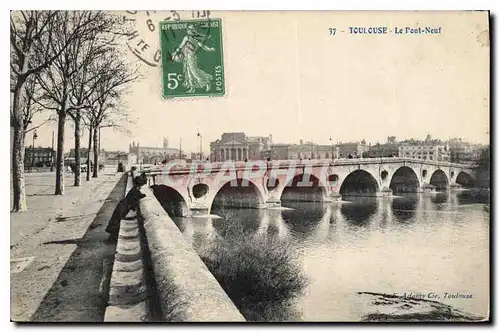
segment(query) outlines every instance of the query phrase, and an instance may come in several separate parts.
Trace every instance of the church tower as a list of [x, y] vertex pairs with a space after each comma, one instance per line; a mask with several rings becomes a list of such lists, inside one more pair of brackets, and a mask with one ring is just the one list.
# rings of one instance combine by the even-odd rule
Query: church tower
[[168, 145], [169, 141], [168, 143], [168, 138], [164, 137], [163, 138], [163, 149], [168, 149]]

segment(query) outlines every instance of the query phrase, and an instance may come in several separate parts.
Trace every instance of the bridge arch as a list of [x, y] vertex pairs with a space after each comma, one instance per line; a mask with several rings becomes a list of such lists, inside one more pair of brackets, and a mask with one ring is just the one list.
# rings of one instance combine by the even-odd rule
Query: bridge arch
[[229, 180], [221, 184], [214, 192], [213, 198], [210, 203], [210, 210], [215, 207], [218, 208], [256, 208], [265, 202], [264, 194], [260, 188], [252, 180], [237, 178], [238, 179]]
[[377, 181], [373, 175], [367, 171], [359, 169], [352, 172], [345, 178], [340, 187], [339, 193], [342, 195], [367, 196], [375, 196], [379, 190], [379, 186]]
[[320, 179], [313, 174], [306, 173], [302, 174], [297, 174], [290, 180], [286, 183], [282, 192], [280, 200], [283, 202], [290, 201], [306, 201], [323, 202], [326, 195], [326, 188], [323, 183], [321, 183]]
[[151, 188], [155, 196], [162, 206], [167, 213], [172, 217], [176, 217], [185, 216], [189, 214], [188, 201], [180, 192], [173, 188], [169, 186], [163, 185], [152, 185]]
[[433, 172], [428, 183], [436, 187], [436, 190], [446, 190], [449, 184], [449, 181], [447, 176], [445, 172], [441, 169], [438, 169]]
[[460, 171], [456, 177], [456, 183], [459, 184], [464, 188], [471, 188], [475, 186], [475, 181], [471, 175], [463, 171]]
[[406, 166], [401, 166], [396, 170], [392, 176], [390, 183], [389, 188], [393, 190], [394, 193], [402, 193], [417, 192], [420, 186], [420, 182], [418, 177], [414, 170], [410, 167]]

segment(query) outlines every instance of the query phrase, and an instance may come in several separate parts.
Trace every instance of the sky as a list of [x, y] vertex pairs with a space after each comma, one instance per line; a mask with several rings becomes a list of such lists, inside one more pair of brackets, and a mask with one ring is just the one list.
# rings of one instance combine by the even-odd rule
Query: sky
[[[301, 140], [330, 145], [330, 137], [335, 141], [353, 141], [365, 139], [370, 143], [384, 142], [388, 136], [396, 136], [398, 140], [409, 138], [424, 139], [428, 132], [432, 137], [445, 139], [460, 137], [469, 142], [489, 143], [489, 50], [487, 13], [481, 12], [264, 12], [212, 11], [209, 16], [222, 19], [226, 94], [222, 97], [200, 97], [163, 99], [161, 89], [161, 68], [140, 64], [144, 79], [134, 83], [124, 101], [135, 123], [129, 126], [131, 137], [105, 128], [102, 132], [101, 147], [107, 150], [128, 150], [129, 143], [139, 141], [141, 146], [162, 146], [162, 137], [168, 137], [171, 147], [178, 147], [181, 138], [183, 151], [199, 151], [198, 131], [203, 135], [203, 152], [209, 152], [209, 142], [218, 139], [223, 132], [243, 132], [251, 136], [272, 136], [275, 143], [297, 143]], [[441, 27], [441, 33], [434, 35], [354, 35], [348, 33], [349, 27], [407, 27]], [[150, 45], [144, 56], [151, 60], [160, 43], [158, 33], [148, 31], [147, 19], [159, 21], [168, 13], [150, 13], [140, 12], [136, 14], [122, 13], [129, 18], [133, 18], [140, 36]], [[55, 124], [39, 128], [36, 145], [50, 146], [52, 131], [57, 131]], [[73, 129], [68, 118], [66, 133], [66, 152], [73, 146]], [[141, 63], [124, 45], [128, 60]], [[192, 11], [179, 12], [180, 19], [191, 19]], [[329, 28], [337, 28], [336, 36], [330, 35]], [[81, 139], [85, 146], [88, 139], [86, 132]], [[31, 134], [27, 134], [27, 144], [31, 144]]]

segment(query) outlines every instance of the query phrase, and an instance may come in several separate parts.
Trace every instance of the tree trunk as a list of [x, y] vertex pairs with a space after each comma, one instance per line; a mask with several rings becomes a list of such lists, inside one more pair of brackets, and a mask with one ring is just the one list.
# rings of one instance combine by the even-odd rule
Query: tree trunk
[[90, 167], [91, 169], [90, 160], [91, 160], [90, 156], [92, 145], [92, 134], [93, 130], [91, 125], [89, 128], [89, 138], [88, 145], [87, 162], [87, 166], [86, 181], [90, 181]]
[[98, 146], [98, 128], [96, 127], [94, 128], [93, 129], [93, 147], [94, 157], [93, 174], [92, 178], [97, 178], [98, 176], [98, 171], [97, 173], [98, 167], [98, 159], [99, 155]]
[[80, 126], [81, 119], [81, 115], [79, 112], [75, 114], [74, 121], [75, 128], [74, 135], [75, 143], [74, 141], [75, 157], [75, 163], [76, 165], [74, 177], [74, 186], [78, 187], [79, 185], [80, 187], [81, 170], [80, 163], [81, 165], [80, 146], [81, 131]]
[[23, 118], [21, 111], [20, 98], [22, 89], [22, 85], [15, 88], [13, 102], [13, 112], [14, 116], [13, 131], [12, 162], [12, 175], [13, 197], [13, 211], [27, 211], [24, 170], [24, 162], [25, 148], [24, 144], [25, 138]]
[[58, 111], [58, 125], [57, 142], [56, 165], [56, 182], [55, 195], [64, 195], [64, 149], [65, 127], [66, 113], [65, 109]]

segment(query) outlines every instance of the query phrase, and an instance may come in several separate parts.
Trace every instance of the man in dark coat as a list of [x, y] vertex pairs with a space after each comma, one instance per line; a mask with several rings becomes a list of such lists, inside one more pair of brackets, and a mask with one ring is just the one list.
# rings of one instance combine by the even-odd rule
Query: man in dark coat
[[140, 187], [147, 183], [147, 178], [144, 173], [132, 179], [134, 185], [127, 194], [118, 204], [114, 211], [106, 229], [106, 230], [110, 235], [108, 239], [113, 241], [117, 239], [119, 231], [120, 225], [121, 220], [124, 219], [130, 210], [136, 211], [138, 206], [139, 200], [147, 196], [140, 192]]

